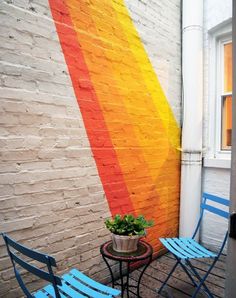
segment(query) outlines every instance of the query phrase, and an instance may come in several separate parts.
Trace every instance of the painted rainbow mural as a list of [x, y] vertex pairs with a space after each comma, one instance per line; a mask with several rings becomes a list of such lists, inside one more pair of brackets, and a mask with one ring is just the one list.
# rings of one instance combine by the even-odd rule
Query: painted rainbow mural
[[160, 247], [158, 236], [172, 236], [178, 233], [180, 157], [178, 150], [180, 137], [180, 130], [157, 77], [123, 0], [49, 0], [52, 14], [71, 79], [101, 180], [112, 216], [118, 213], [127, 213], [142, 214], [155, 220], [155, 225], [148, 233], [148, 241], [153, 245], [156, 253]]

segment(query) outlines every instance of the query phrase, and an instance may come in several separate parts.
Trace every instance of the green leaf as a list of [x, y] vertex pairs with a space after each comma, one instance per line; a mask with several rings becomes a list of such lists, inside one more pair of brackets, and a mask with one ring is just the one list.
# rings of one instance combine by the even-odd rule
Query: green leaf
[[135, 217], [131, 214], [126, 214], [122, 216], [120, 214], [116, 214], [113, 219], [106, 219], [105, 221], [105, 225], [112, 233], [120, 235], [145, 235], [146, 233], [145, 229], [150, 227], [154, 225], [154, 221], [152, 220], [146, 220], [144, 216], [142, 215]]

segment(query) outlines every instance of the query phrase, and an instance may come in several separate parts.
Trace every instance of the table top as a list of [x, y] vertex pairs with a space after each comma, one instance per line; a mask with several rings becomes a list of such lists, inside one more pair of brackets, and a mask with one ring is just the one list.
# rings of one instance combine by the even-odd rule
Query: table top
[[113, 249], [112, 245], [112, 241], [109, 241], [103, 244], [100, 249], [102, 255], [110, 259], [120, 261], [137, 261], [144, 260], [152, 256], [153, 250], [152, 246], [146, 242], [142, 240], [138, 242], [138, 247], [137, 251], [128, 253], [118, 252], [114, 250]]

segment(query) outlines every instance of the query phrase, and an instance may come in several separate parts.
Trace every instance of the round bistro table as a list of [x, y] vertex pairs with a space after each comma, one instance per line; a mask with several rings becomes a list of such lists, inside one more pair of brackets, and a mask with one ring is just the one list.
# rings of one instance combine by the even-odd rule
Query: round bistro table
[[[109, 270], [111, 276], [112, 282], [112, 286], [119, 285], [121, 288], [121, 297], [124, 297], [125, 289], [127, 293], [127, 297], [129, 297], [129, 293], [135, 294], [138, 297], [140, 297], [140, 285], [141, 279], [145, 271], [151, 262], [152, 260], [153, 249], [151, 245], [146, 242], [142, 240], [143, 241], [139, 241], [137, 251], [130, 253], [124, 253], [116, 252], [112, 247], [112, 241], [109, 241], [103, 244], [100, 249], [101, 254]], [[133, 269], [131, 264], [136, 262], [140, 262], [145, 263], [145, 265], [142, 270], [139, 277], [138, 281], [136, 285], [129, 285], [129, 279], [131, 271], [135, 270], [135, 268]], [[119, 262], [120, 283], [115, 282], [114, 275], [110, 265], [108, 259]], [[126, 272], [123, 276], [123, 263], [126, 263]], [[137, 289], [137, 293], [134, 293], [131, 288]], [[126, 281], [123, 280], [126, 275]]]

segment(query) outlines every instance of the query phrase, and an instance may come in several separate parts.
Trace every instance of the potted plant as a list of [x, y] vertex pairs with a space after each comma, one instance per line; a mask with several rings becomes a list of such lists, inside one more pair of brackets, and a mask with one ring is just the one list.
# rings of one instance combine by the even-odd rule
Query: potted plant
[[127, 253], [136, 251], [137, 249], [138, 242], [140, 238], [146, 235], [146, 228], [153, 226], [154, 222], [151, 220], [146, 220], [142, 214], [136, 217], [130, 214], [126, 214], [122, 216], [118, 214], [113, 218], [105, 220], [105, 225], [112, 234], [113, 249], [118, 252], [123, 252]]

